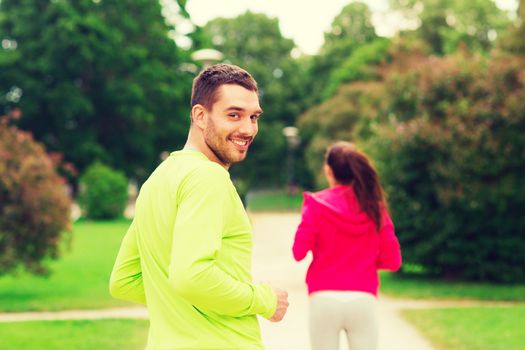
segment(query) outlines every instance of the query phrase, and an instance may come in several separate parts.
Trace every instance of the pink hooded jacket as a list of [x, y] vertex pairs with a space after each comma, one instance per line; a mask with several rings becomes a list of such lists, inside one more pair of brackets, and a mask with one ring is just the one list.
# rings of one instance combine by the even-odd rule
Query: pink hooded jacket
[[315, 193], [304, 193], [302, 220], [297, 230], [293, 247], [294, 258], [299, 261], [305, 257], [308, 251], [312, 251], [313, 259], [307, 273], [306, 280], [310, 294], [317, 291], [328, 290], [362, 291], [377, 295], [379, 284], [378, 269], [384, 269], [397, 272], [401, 265], [401, 255], [399, 243], [395, 234], [392, 220], [385, 209], [382, 214], [382, 228], [378, 233], [375, 224], [369, 216], [360, 210], [359, 204], [352, 188], [348, 186], [337, 186]]

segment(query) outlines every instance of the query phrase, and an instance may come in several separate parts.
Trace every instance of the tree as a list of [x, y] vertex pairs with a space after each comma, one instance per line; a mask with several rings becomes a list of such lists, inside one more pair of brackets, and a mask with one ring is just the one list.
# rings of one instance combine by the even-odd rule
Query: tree
[[319, 54], [313, 57], [309, 74], [310, 81], [306, 84], [310, 86], [309, 96], [310, 100], [309, 105], [315, 104], [330, 97], [336, 91], [330, 87], [327, 92], [327, 87], [334, 78], [334, 71], [338, 70], [359, 47], [370, 43], [377, 39], [376, 33], [371, 21], [371, 12], [367, 5], [361, 2], [353, 2], [343, 8], [339, 14], [332, 23], [330, 32], [325, 33], [325, 40], [323, 45], [320, 50]]
[[250, 185], [262, 187], [271, 185], [282, 184], [285, 179], [283, 172], [286, 156], [286, 146], [282, 130], [285, 125], [293, 125], [297, 115], [304, 110], [304, 98], [308, 87], [303, 84], [303, 77], [305, 73], [301, 65], [292, 59], [291, 53], [295, 46], [293, 41], [283, 37], [280, 31], [277, 19], [270, 18], [263, 14], [256, 14], [249, 11], [235, 18], [217, 18], [206, 24], [203, 29], [216, 49], [223, 53], [226, 61], [241, 66], [250, 72], [258, 82], [260, 93], [261, 105], [265, 113], [261, 119], [259, 134], [251, 147], [250, 154], [246, 161], [232, 168], [233, 175], [242, 179]]
[[298, 117], [297, 125], [303, 132], [303, 145], [309, 172], [315, 174], [316, 184], [320, 189], [326, 185], [322, 171], [323, 156], [326, 149], [331, 143], [337, 140], [344, 140], [356, 143], [360, 146], [374, 136], [377, 125], [388, 122], [389, 109], [393, 107], [386, 104], [410, 106], [413, 101], [405, 101], [404, 96], [410, 96], [415, 87], [409, 85], [405, 86], [402, 94], [396, 95], [399, 99], [388, 97], [385, 88], [386, 82], [395, 79], [397, 75], [402, 75], [426, 63], [430, 50], [421, 40], [402, 37], [397, 37], [391, 40], [384, 38], [378, 38], [370, 43], [358, 47], [334, 73], [335, 78], [332, 82], [333, 94], [321, 103], [310, 108]]
[[505, 36], [500, 42], [500, 45], [504, 50], [517, 54], [525, 55], [525, 42], [523, 39], [525, 36], [525, 0], [520, 0], [518, 9], [518, 13], [517, 20], [511, 24], [509, 29]]
[[0, 5], [0, 39], [9, 47], [0, 54], [0, 67], [10, 73], [0, 79], [0, 92], [4, 93], [15, 87], [21, 91], [22, 96], [17, 104], [25, 114], [19, 124], [21, 128], [32, 131], [37, 139], [43, 142], [50, 151], [59, 151], [81, 171], [95, 160], [100, 160], [116, 168], [125, 170], [129, 176], [143, 178], [157, 162], [160, 151], [182, 145], [186, 136], [189, 93], [192, 77], [178, 68], [179, 64], [189, 60], [189, 53], [178, 49], [174, 41], [167, 37], [172, 28], [165, 23], [159, 2], [143, 0], [96, 1], [90, 0], [64, 1], [24, 0], [1, 0]]
[[525, 261], [521, 252], [525, 247], [525, 221], [520, 213], [525, 209], [524, 153], [525, 149], [525, 106], [523, 98], [525, 61], [523, 57], [495, 51], [488, 57], [461, 52], [441, 58], [428, 54], [426, 46], [398, 37], [389, 50], [390, 61], [377, 67], [378, 79], [374, 81], [356, 81], [342, 84], [334, 96], [303, 114], [298, 125], [310, 136], [307, 152], [313, 172], [320, 172], [322, 155], [327, 145], [337, 139], [352, 140], [373, 157], [389, 198], [390, 207], [402, 247], [406, 266], [421, 266], [425, 273], [446, 278], [503, 282], [525, 281]]
[[333, 69], [322, 95], [325, 100], [334, 95], [341, 84], [345, 82], [361, 80], [361, 81], [370, 80], [374, 80], [378, 78], [378, 73], [375, 68], [379, 64], [389, 59], [387, 51], [390, 45], [390, 41], [385, 38], [378, 38], [367, 44], [360, 46], [353, 50], [349, 57], [342, 61], [339, 66]]
[[408, 21], [419, 22], [419, 26], [416, 30], [415, 34], [430, 45], [434, 53], [440, 55], [454, 52], [462, 45], [472, 51], [488, 52], [493, 46], [496, 38], [503, 33], [509, 22], [505, 13], [497, 7], [494, 1], [489, 0], [390, 0], [392, 7], [402, 12]]
[[310, 173], [315, 174], [316, 184], [320, 188], [327, 186], [322, 169], [324, 154], [328, 146], [336, 140], [355, 141], [360, 140], [361, 126], [365, 121], [377, 119], [378, 110], [382, 104], [381, 94], [383, 85], [378, 81], [357, 81], [351, 83], [343, 84], [334, 96], [320, 104], [313, 107], [299, 117], [298, 126], [303, 132], [304, 137], [308, 142], [305, 146], [305, 155]]
[[34, 273], [47, 273], [45, 262], [50, 259], [56, 259], [59, 255], [59, 244], [69, 228], [71, 201], [68, 195], [65, 180], [57, 174], [57, 162], [60, 157], [49, 156], [42, 145], [35, 141], [29, 133], [21, 131], [14, 127], [9, 125], [6, 117], [0, 117], [0, 275], [15, 271], [22, 268]]
[[375, 158], [390, 199], [390, 205], [404, 254], [405, 262], [422, 266], [425, 272], [446, 278], [503, 282], [525, 282], [525, 257], [521, 253], [525, 247], [525, 221], [521, 214], [525, 208], [525, 161], [525, 104], [523, 98], [525, 60], [521, 57], [495, 53], [488, 59], [478, 56], [460, 54], [443, 58], [429, 57], [406, 74], [393, 76], [387, 81], [384, 99], [387, 105], [376, 135], [372, 139], [369, 149]]
[[[389, 40], [377, 37], [371, 21], [371, 13], [367, 5], [361, 2], [353, 2], [343, 8], [333, 21], [329, 32], [325, 33], [325, 41], [318, 54], [314, 56], [303, 58], [302, 66], [306, 68], [303, 84], [308, 87], [308, 94], [304, 95], [306, 109], [297, 119], [297, 124], [301, 132], [302, 145], [298, 157], [304, 167], [301, 171], [306, 175], [307, 180], [302, 183], [312, 189], [317, 178], [318, 184], [323, 183], [319, 172], [323, 154], [326, 147], [334, 138], [343, 138], [353, 134], [354, 114], [358, 112], [360, 103], [352, 104], [360, 95], [359, 88], [367, 89], [367, 84], [361, 84], [356, 90], [347, 89], [339, 94], [338, 89], [342, 84], [350, 81], [369, 80], [373, 81], [378, 79], [378, 72], [375, 68], [388, 57], [386, 51], [389, 45]], [[348, 115], [348, 120], [343, 120]]]

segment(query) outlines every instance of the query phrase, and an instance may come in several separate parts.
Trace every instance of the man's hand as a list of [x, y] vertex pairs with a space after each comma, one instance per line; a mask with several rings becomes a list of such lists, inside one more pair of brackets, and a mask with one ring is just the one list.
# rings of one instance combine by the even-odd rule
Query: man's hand
[[289, 304], [288, 299], [287, 301], [288, 296], [287, 292], [278, 288], [273, 287], [273, 289], [277, 297], [277, 306], [276, 310], [274, 314], [270, 319], [271, 322], [278, 322], [282, 320], [287, 311]]

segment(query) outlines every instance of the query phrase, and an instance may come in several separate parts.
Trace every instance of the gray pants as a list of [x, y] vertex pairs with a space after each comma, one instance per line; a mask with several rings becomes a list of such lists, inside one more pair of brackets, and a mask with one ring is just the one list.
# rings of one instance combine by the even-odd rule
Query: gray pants
[[310, 298], [310, 334], [312, 350], [339, 350], [340, 331], [344, 330], [348, 340], [348, 346], [349, 350], [373, 350], [377, 349], [378, 329], [376, 311], [376, 298], [369, 293], [348, 291], [324, 291], [313, 293]]

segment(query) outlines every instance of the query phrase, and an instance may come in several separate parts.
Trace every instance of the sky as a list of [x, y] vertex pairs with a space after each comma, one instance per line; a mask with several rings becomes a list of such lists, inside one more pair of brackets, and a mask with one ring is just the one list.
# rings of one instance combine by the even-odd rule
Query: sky
[[[281, 32], [285, 37], [293, 39], [302, 52], [308, 54], [315, 54], [323, 43], [324, 32], [328, 31], [333, 20], [351, 0], [325, 0], [321, 1], [295, 0], [188, 0], [186, 7], [194, 23], [198, 25], [204, 25], [210, 20], [217, 17], [224, 17], [229, 18], [238, 16], [248, 10], [259, 13], [263, 13], [271, 17], [277, 17], [279, 20]], [[399, 28], [403, 26], [398, 15], [388, 13], [388, 0], [360, 0], [366, 3], [374, 13], [372, 20], [378, 35], [385, 36], [391, 35]], [[499, 7], [508, 10], [515, 10], [517, 6], [517, 0], [496, 0]]]

